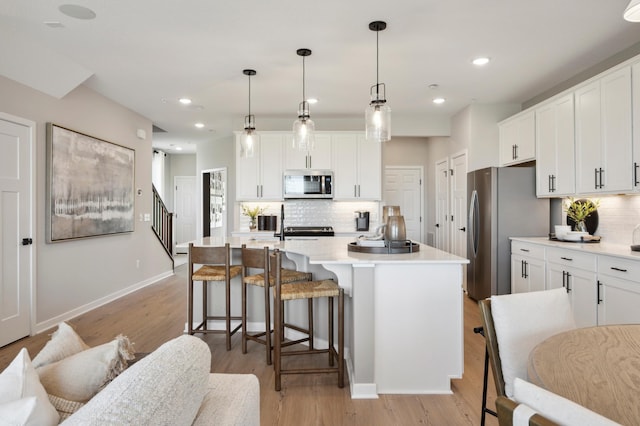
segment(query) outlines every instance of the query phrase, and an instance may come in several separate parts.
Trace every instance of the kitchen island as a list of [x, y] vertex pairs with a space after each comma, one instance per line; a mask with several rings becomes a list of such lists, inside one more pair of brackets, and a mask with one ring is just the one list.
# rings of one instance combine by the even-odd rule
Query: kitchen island
[[[346, 360], [352, 398], [377, 398], [378, 394], [433, 394], [451, 393], [450, 379], [463, 377], [463, 351], [462, 268], [469, 260], [421, 244], [419, 252], [399, 254], [371, 254], [348, 251], [347, 246], [354, 238], [342, 237], [279, 241], [275, 240], [256, 240], [249, 238], [228, 237], [224, 238], [204, 238], [193, 243], [197, 245], [222, 245], [227, 242], [236, 250], [243, 244], [256, 248], [267, 246], [280, 249], [299, 270], [312, 272], [315, 279], [333, 278], [345, 289], [346, 303], [345, 321], [346, 343]], [[326, 334], [326, 329], [318, 328], [318, 337], [322, 340], [322, 333]], [[320, 307], [316, 312], [326, 312]]]

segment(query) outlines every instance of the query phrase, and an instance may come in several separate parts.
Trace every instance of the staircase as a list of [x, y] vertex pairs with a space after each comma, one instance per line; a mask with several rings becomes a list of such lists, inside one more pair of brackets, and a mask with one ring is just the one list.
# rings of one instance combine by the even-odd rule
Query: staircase
[[167, 253], [173, 262], [174, 262], [172, 248], [173, 250], [173, 213], [169, 212], [155, 187], [152, 184], [153, 202], [153, 211], [152, 228]]

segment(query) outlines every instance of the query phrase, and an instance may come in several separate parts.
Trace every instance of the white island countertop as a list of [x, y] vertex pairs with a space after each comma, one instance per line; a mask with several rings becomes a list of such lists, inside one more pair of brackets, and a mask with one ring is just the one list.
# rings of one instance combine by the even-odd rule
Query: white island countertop
[[192, 242], [197, 246], [219, 246], [229, 243], [232, 248], [240, 248], [243, 243], [250, 248], [261, 248], [267, 246], [272, 249], [277, 248], [284, 252], [306, 256], [310, 264], [356, 264], [360, 263], [373, 264], [393, 263], [438, 264], [467, 264], [468, 260], [423, 244], [419, 245], [419, 251], [411, 253], [387, 254], [373, 254], [349, 251], [348, 244], [356, 240], [351, 237], [311, 237], [303, 239], [294, 239], [282, 241], [273, 238], [269, 239], [261, 238], [257, 239], [244, 237], [206, 237]]

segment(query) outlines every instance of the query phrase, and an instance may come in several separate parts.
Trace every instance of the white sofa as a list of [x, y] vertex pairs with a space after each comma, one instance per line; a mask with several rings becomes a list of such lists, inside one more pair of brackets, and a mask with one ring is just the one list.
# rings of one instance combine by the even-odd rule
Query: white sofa
[[260, 389], [257, 377], [252, 374], [210, 374], [211, 354], [207, 344], [195, 337], [184, 335], [166, 343], [119, 375], [85, 405], [62, 423], [66, 425], [260, 425]]

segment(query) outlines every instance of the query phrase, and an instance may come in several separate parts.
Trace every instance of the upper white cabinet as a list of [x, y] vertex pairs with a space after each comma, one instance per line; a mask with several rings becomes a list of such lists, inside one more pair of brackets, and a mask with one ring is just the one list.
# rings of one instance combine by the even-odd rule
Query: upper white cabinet
[[332, 135], [333, 164], [335, 196], [335, 200], [381, 200], [381, 143], [366, 141], [363, 133], [337, 133]]
[[571, 195], [575, 193], [575, 141], [574, 118], [574, 97], [572, 92], [542, 105], [535, 110], [536, 164], [536, 192], [538, 197]]
[[501, 165], [510, 165], [529, 161], [535, 159], [535, 116], [534, 111], [526, 111], [499, 123], [500, 159]]
[[236, 198], [240, 201], [260, 200], [269, 201], [277, 201], [282, 200], [283, 170], [283, 145], [285, 136], [281, 134], [260, 134], [260, 141], [255, 148], [253, 157], [245, 158], [240, 158], [240, 136], [236, 133]]
[[315, 145], [313, 150], [309, 151], [301, 151], [292, 146], [292, 135], [290, 134], [285, 139], [285, 169], [317, 169], [332, 170], [332, 143], [330, 134], [320, 134], [316, 133], [315, 138]]
[[630, 192], [632, 188], [632, 136], [631, 69], [628, 65], [575, 90], [576, 171], [577, 193], [581, 194]]
[[635, 191], [640, 191], [640, 61], [632, 66], [632, 105], [633, 115], [632, 119], [633, 127], [633, 168], [633, 177], [632, 184]]

